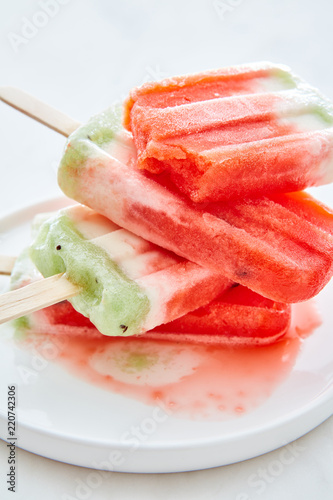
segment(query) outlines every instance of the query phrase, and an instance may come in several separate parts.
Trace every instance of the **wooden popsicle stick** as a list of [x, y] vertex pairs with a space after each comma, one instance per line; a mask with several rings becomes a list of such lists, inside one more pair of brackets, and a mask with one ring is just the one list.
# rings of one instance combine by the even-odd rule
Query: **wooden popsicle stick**
[[10, 275], [14, 265], [16, 258], [17, 257], [10, 256], [0, 255], [0, 275]]
[[[69, 282], [63, 274], [59, 274], [54, 276], [34, 282], [22, 288], [11, 291], [0, 295], [0, 324], [12, 320], [62, 301], [74, 296], [80, 291], [79, 287]], [[0, 100], [55, 131], [67, 137], [82, 124], [61, 112], [31, 95], [17, 88], [16, 87], [0, 87]], [[0, 256], [0, 274], [10, 274], [15, 261], [15, 257]]]
[[63, 273], [51, 277], [34, 282], [26, 286], [0, 295], [0, 324], [20, 317], [74, 296], [80, 291], [79, 287], [69, 282]]
[[[45, 279], [42, 279], [26, 286], [0, 295], [0, 324], [20, 317], [65, 300], [78, 294], [80, 290], [77, 286], [69, 282], [63, 274], [59, 274]], [[12, 87], [0, 87], [0, 100], [55, 131], [67, 137], [82, 124], [61, 112], [31, 95], [19, 89]], [[15, 261], [15, 257], [0, 256], [0, 274], [10, 274]]]
[[49, 105], [43, 102], [31, 95], [17, 88], [8, 86], [0, 87], [0, 100], [1, 100], [12, 107], [61, 134], [67, 137], [82, 124]]

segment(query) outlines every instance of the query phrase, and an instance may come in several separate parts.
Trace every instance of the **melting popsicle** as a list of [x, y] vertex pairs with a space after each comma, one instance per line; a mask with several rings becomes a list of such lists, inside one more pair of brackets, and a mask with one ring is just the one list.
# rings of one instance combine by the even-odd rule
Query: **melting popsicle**
[[208, 303], [223, 291], [230, 287], [232, 283], [220, 273], [204, 268], [183, 259], [119, 227], [104, 217], [84, 206], [76, 205], [60, 211], [43, 222], [30, 249], [31, 259], [44, 277], [65, 273], [67, 280], [78, 287], [78, 294], [69, 299], [77, 311], [89, 318], [102, 334], [114, 336], [127, 336], [142, 333]]
[[[147, 338], [185, 342], [211, 344], [246, 345], [265, 345], [273, 343], [286, 334], [290, 325], [291, 315], [291, 306], [271, 301], [239, 285], [234, 284], [208, 304], [177, 319], [159, 326], [143, 334], [143, 338]], [[68, 301], [62, 301], [16, 320], [16, 326], [19, 334], [25, 333], [47, 334], [60, 336], [81, 337], [87, 339], [104, 337], [96, 328], [89, 319], [76, 311]], [[38, 271], [29, 257], [28, 252], [23, 252], [17, 260], [11, 278], [11, 289], [23, 287], [32, 282], [42, 279], [42, 275]]]

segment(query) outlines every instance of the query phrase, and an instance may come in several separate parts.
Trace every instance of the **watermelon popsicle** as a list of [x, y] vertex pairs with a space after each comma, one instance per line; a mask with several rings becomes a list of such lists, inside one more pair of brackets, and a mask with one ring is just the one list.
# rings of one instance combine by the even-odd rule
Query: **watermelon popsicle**
[[289, 329], [291, 317], [291, 305], [271, 301], [240, 285], [234, 285], [208, 304], [181, 317], [169, 323], [163, 324], [146, 334], [151, 338], [165, 338], [176, 341], [181, 335], [185, 340], [212, 343], [226, 343], [236, 345], [262, 345], [272, 343], [282, 337]]
[[113, 108], [92, 120], [70, 136], [58, 173], [59, 185], [66, 195], [90, 207], [112, 220], [117, 224], [150, 241], [204, 267], [218, 271], [234, 282], [239, 283], [266, 297], [279, 302], [290, 303], [309, 299], [318, 293], [333, 275], [333, 212], [306, 193], [281, 194], [254, 200], [246, 200], [235, 203], [211, 203], [199, 204], [191, 202], [175, 188], [157, 175], [151, 175], [136, 168], [136, 151], [131, 134], [121, 127], [122, 114]]
[[40, 225], [30, 249], [31, 259], [44, 277], [65, 273], [67, 280], [78, 287], [78, 294], [69, 299], [77, 311], [89, 318], [102, 334], [113, 336], [126, 336], [143, 333], [161, 324], [172, 320], [208, 303], [223, 291], [230, 287], [232, 283], [221, 274], [185, 260], [125, 230], [88, 208], [77, 204], [47, 218], [41, 224], [37, 221], [34, 228]]
[[[208, 304], [177, 319], [145, 332], [144, 338], [160, 339], [181, 342], [185, 341], [195, 343], [241, 345], [266, 345], [274, 342], [286, 334], [290, 325], [291, 315], [291, 306], [266, 299], [240, 285], [234, 284]], [[102, 338], [103, 336], [91, 322], [88, 318], [77, 312], [67, 300], [39, 310], [16, 321], [16, 328], [20, 333], [30, 333], [89, 338]], [[23, 287], [32, 282], [40, 280], [42, 276], [32, 262], [26, 250], [17, 259], [11, 278], [11, 289]]]
[[238, 66], [151, 82], [131, 91], [125, 105], [124, 124], [133, 134], [138, 153], [138, 167], [154, 173], [165, 172], [179, 189], [196, 202], [235, 199], [242, 197], [256, 197], [271, 193], [298, 191], [310, 186], [329, 183], [333, 180], [333, 104], [316, 90], [291, 72], [288, 67], [267, 63], [258, 63], [246, 66]]

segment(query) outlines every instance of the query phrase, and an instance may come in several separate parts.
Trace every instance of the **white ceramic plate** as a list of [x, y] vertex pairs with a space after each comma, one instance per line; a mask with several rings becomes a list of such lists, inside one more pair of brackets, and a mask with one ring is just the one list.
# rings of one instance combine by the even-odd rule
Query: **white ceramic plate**
[[[202, 360], [203, 351], [197, 348], [181, 349], [178, 345], [164, 347], [163, 355], [156, 358], [156, 345], [149, 344], [148, 352], [141, 352], [140, 356], [151, 361], [150, 367], [142, 367], [136, 372], [123, 363], [124, 355], [129, 352], [117, 344], [113, 345], [106, 361], [91, 355], [90, 366], [99, 365], [99, 370], [105, 374], [110, 370], [117, 380], [116, 391], [99, 384], [98, 379], [93, 382], [67, 365], [58, 362], [53, 346], [42, 355], [13, 343], [10, 338], [14, 328], [8, 324], [0, 327], [0, 438], [7, 440], [7, 387], [16, 385], [17, 446], [35, 453], [57, 460], [88, 467], [129, 472], [168, 472], [193, 470], [223, 465], [247, 459], [272, 450], [291, 442], [321, 423], [333, 413], [333, 316], [331, 312], [333, 288], [331, 283], [319, 296], [317, 301], [324, 322], [312, 335], [304, 340], [297, 355], [291, 353], [290, 346], [284, 352], [263, 351], [263, 357], [267, 356], [265, 367], [255, 373], [256, 362], [250, 366], [248, 376], [240, 375], [236, 369], [238, 353], [230, 352], [233, 363], [228, 367], [228, 359], [224, 358], [225, 373], [220, 381], [211, 377], [201, 381], [197, 386], [184, 384], [196, 371]], [[29, 224], [35, 213], [53, 210], [69, 203], [64, 198], [35, 205], [0, 220], [1, 254], [16, 254], [30, 241]], [[222, 409], [217, 418], [216, 405], [213, 400], [214, 412], [201, 407], [201, 414], [207, 410], [207, 416], [198, 418], [201, 395], [206, 402], [217, 398], [212, 393], [220, 385], [225, 407], [235, 407], [238, 396], [251, 409], [239, 414], [237, 409], [227, 415]], [[171, 388], [176, 399], [187, 401], [183, 413], [177, 411], [177, 400], [174, 409], [163, 402], [163, 391]], [[156, 404], [146, 404], [141, 392], [156, 395]], [[4, 290], [8, 282], [8, 277], [3, 277], [0, 282]], [[275, 365], [281, 374], [273, 379]], [[242, 379], [238, 388], [235, 377]], [[262, 386], [260, 377], [268, 379]], [[239, 364], [243, 366], [244, 358], [239, 358]]]

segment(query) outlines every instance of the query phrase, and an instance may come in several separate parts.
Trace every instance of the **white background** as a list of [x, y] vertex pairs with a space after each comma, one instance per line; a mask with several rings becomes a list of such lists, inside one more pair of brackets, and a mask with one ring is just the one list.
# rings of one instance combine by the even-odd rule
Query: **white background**
[[[332, 28], [333, 4], [328, 0], [221, 0], [115, 1], [61, 0], [18, 0], [11, 2], [1, 0], [0, 33], [0, 84], [20, 87], [81, 121], [108, 106], [112, 101], [124, 97], [130, 88], [145, 81], [183, 73], [260, 60], [284, 63], [333, 99], [333, 32]], [[107, 473], [98, 487], [89, 487], [93, 482], [90, 470], [56, 462], [18, 450], [19, 465], [16, 494], [7, 493], [3, 474], [6, 469], [7, 452], [4, 442], [0, 443], [0, 497], [22, 499], [63, 499], [67, 498], [112, 499], [230, 499], [234, 500], [295, 498], [328, 500], [333, 497], [333, 418], [297, 441], [295, 460], [284, 466], [280, 474], [273, 476], [274, 462], [279, 461], [281, 450], [241, 463], [209, 470], [166, 475]], [[1, 103], [0, 110], [1, 155], [0, 160], [0, 214], [60, 194], [56, 181], [56, 167], [62, 152], [64, 138]], [[250, 477], [269, 471], [262, 487], [254, 486]]]

